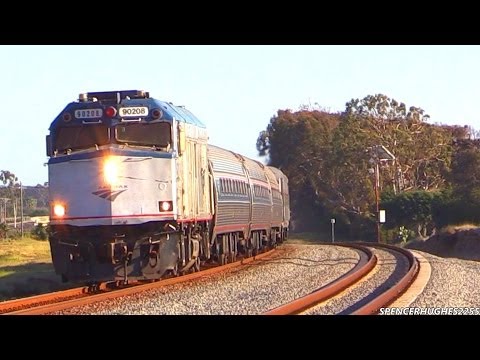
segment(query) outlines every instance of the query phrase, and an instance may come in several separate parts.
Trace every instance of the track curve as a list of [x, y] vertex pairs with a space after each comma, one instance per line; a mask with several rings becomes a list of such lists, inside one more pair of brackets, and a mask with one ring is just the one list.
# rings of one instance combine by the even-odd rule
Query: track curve
[[351, 247], [359, 251], [360, 260], [356, 266], [338, 279], [307, 295], [294, 301], [276, 308], [265, 313], [265, 315], [284, 315], [297, 314], [302, 311], [339, 293], [346, 288], [354, 284], [371, 271], [375, 266], [377, 262], [377, 258], [371, 251], [371, 250], [361, 245], [351, 244], [347, 245], [339, 244], [334, 244], [337, 246]]
[[376, 314], [382, 307], [386, 307], [393, 302], [406, 291], [416, 278], [419, 270], [419, 263], [415, 256], [409, 251], [392, 245], [372, 243], [357, 242], [340, 244], [324, 243], [324, 245], [352, 247], [365, 254], [369, 254], [369, 263], [357, 266], [345, 275], [308, 295], [276, 308], [265, 313], [265, 315], [286, 315], [303, 313], [319, 304], [344, 291], [358, 283], [369, 274], [374, 272], [374, 268], [378, 267], [377, 258], [368, 247], [377, 248], [398, 254], [408, 260], [408, 269], [396, 283], [367, 302], [367, 303], [352, 311], [342, 312], [344, 314], [365, 315]]
[[[107, 292], [99, 293], [85, 292], [86, 287], [77, 288], [59, 292], [46, 294], [27, 298], [8, 301], [0, 303], [0, 313], [3, 315], [41, 315], [63, 310], [73, 307], [80, 306], [140, 292], [173, 284], [190, 281], [204, 276], [208, 276], [217, 273], [255, 261], [269, 256], [273, 254], [276, 249], [272, 249], [263, 253], [228, 264], [214, 267], [197, 272], [181, 276], [144, 284], [137, 284], [124, 288], [120, 288]], [[74, 295], [77, 298], [71, 299]], [[107, 285], [102, 285], [103, 289]]]

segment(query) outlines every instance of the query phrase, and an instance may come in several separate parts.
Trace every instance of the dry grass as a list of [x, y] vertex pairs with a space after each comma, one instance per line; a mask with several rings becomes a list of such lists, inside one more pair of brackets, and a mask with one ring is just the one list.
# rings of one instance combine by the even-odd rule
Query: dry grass
[[0, 240], [0, 272], [2, 267], [35, 262], [47, 263], [51, 263], [51, 259], [49, 243], [48, 241], [41, 241], [30, 238], [23, 238], [25, 239], [5, 240]]
[[49, 241], [41, 241], [29, 238], [9, 240], [0, 240], [0, 301], [15, 298], [23, 297], [73, 287], [73, 284], [62, 284], [59, 276], [55, 274], [51, 259]]
[[[287, 242], [291, 244], [314, 244], [322, 242], [328, 242], [326, 243], [332, 242], [331, 233], [316, 233], [305, 232], [301, 233], [290, 233], [288, 237]], [[345, 239], [335, 234], [334, 242], [345, 242]]]
[[459, 225], [449, 225], [441, 229], [440, 233], [455, 233], [455, 232], [467, 230], [479, 228], [479, 225], [471, 224], [463, 224]]
[[478, 225], [470, 224], [463, 224], [459, 225], [451, 225], [441, 229], [438, 233], [425, 240], [415, 240], [407, 243], [406, 247], [410, 249], [415, 249], [427, 252], [442, 257], [456, 258], [470, 260], [480, 261], [480, 234]]

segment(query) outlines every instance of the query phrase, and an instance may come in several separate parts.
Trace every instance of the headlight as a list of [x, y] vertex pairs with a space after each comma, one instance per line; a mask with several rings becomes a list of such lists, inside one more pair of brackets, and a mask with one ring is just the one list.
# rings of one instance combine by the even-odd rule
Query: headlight
[[173, 208], [173, 203], [170, 201], [162, 201], [160, 202], [159, 203], [159, 208], [160, 212], [162, 212], [171, 211]]
[[118, 178], [118, 164], [115, 158], [110, 157], [110, 158], [105, 159], [103, 171], [104, 169], [104, 178], [105, 182], [111, 185], [113, 185], [117, 182]]
[[65, 214], [65, 206], [61, 204], [54, 204], [53, 211], [54, 215], [58, 217], [63, 217]]

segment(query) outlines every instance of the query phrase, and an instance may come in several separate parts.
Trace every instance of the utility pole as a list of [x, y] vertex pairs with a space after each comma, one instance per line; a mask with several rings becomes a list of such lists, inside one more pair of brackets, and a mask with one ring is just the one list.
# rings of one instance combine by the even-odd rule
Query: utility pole
[[21, 216], [21, 238], [25, 237], [24, 236], [24, 213], [23, 196], [23, 189], [21, 181], [20, 183], [20, 198]]
[[375, 191], [376, 211], [376, 224], [377, 242], [380, 243], [380, 229], [379, 208], [379, 185], [380, 187], [379, 178], [379, 163], [378, 160], [375, 164]]
[[381, 239], [380, 228], [380, 220], [379, 199], [380, 177], [380, 170], [379, 166], [381, 161], [395, 161], [396, 159], [394, 155], [387, 149], [381, 145], [376, 145], [366, 149], [370, 153], [371, 157], [369, 161], [373, 166], [369, 170], [370, 174], [374, 174], [374, 181], [375, 203], [375, 213], [376, 233], [377, 241], [379, 244]]
[[3, 202], [3, 209], [2, 207], [0, 216], [1, 214], [0, 221], [3, 217], [3, 221], [6, 225], [7, 221], [7, 202], [11, 199], [7, 198], [0, 198]]
[[333, 217], [331, 220], [331, 227], [332, 225], [331, 234], [332, 242], [333, 244], [335, 239], [334, 234], [334, 228], [335, 220]]

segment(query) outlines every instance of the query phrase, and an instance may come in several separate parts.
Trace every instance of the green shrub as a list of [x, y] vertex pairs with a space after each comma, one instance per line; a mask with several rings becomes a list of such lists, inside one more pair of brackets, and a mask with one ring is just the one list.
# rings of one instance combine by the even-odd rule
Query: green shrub
[[0, 223], [0, 239], [5, 239], [7, 238], [8, 230], [8, 225], [5, 223]]
[[39, 223], [32, 229], [31, 234], [32, 237], [39, 240], [47, 240], [48, 238], [48, 231], [47, 226], [42, 225], [44, 224]]

